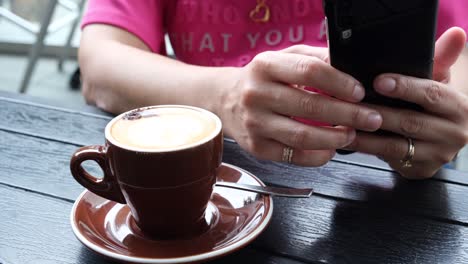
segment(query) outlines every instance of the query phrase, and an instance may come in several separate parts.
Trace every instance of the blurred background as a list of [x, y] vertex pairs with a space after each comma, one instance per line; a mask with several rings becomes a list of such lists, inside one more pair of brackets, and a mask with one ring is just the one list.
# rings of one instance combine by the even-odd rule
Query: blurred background
[[77, 66], [76, 56], [80, 37], [79, 23], [86, 4], [86, 0], [0, 0], [0, 89], [17, 93], [23, 93], [34, 96], [47, 98], [68, 106], [83, 106], [85, 102], [76, 83], [74, 89], [69, 85]]
[[[0, 91], [7, 91], [15, 93], [21, 93], [50, 100], [64, 106], [78, 109], [86, 104], [79, 87], [79, 77], [77, 59], [77, 50], [79, 45], [80, 33], [79, 26], [83, 11], [86, 10], [86, 0], [0, 0]], [[458, 156], [457, 160], [448, 166], [460, 170], [468, 171], [468, 151], [466, 147]], [[169, 44], [168, 53], [172, 52]]]

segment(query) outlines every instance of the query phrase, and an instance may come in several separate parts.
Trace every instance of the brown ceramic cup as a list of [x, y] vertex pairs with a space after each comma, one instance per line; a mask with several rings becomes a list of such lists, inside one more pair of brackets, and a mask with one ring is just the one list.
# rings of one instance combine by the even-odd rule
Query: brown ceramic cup
[[[216, 178], [216, 170], [221, 164], [223, 145], [222, 125], [220, 119], [212, 113], [199, 108], [184, 106], [169, 105], [165, 106], [154, 106], [137, 109], [121, 114], [110, 121], [105, 128], [105, 145], [86, 146], [77, 150], [73, 155], [70, 162], [71, 173], [78, 182], [90, 191], [107, 199], [128, 205], [136, 224], [146, 236], [158, 238], [165, 238], [184, 237], [199, 234], [208, 228], [208, 224], [205, 219], [205, 211], [211, 195]], [[199, 140], [182, 146], [159, 148], [159, 147], [143, 149], [117, 141], [111, 131], [115, 122], [122, 119], [143, 118], [149, 118], [156, 111], [194, 111], [213, 121], [215, 125], [206, 136]], [[104, 178], [98, 178], [91, 175], [83, 168], [82, 163], [87, 160], [95, 161], [103, 169]]]

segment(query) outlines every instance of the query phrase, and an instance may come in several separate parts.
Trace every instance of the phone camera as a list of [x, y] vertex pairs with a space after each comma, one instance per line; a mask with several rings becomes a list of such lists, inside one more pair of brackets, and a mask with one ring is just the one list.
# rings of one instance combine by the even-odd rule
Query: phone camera
[[352, 29], [347, 29], [343, 31], [342, 30], [341, 36], [343, 40], [346, 40], [351, 38], [352, 36]]

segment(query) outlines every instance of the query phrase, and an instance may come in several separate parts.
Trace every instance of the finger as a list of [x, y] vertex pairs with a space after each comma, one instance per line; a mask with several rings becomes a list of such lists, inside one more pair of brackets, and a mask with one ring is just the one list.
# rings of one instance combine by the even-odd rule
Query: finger
[[413, 162], [411, 167], [403, 167], [400, 160], [391, 160], [387, 162], [390, 167], [396, 171], [402, 176], [408, 179], [415, 180], [419, 180], [431, 178], [440, 168], [440, 165], [435, 165], [429, 162]]
[[287, 87], [280, 85], [272, 85], [265, 96], [267, 100], [263, 100], [263, 104], [267, 107], [280, 114], [285, 115], [304, 118], [336, 125], [340, 125], [347, 126], [366, 131], [374, 131], [380, 128], [382, 121], [381, 115], [376, 111], [368, 107], [346, 102], [322, 95], [298, 89]]
[[[291, 163], [296, 165], [303, 166], [311, 166], [316, 167], [321, 166], [325, 164], [334, 157], [335, 151], [333, 150], [310, 150], [294, 149], [293, 147], [293, 151], [291, 159]], [[283, 154], [284, 148], [288, 147], [288, 146], [274, 140], [263, 140], [259, 143], [259, 147], [255, 149], [252, 153], [256, 158], [264, 160], [270, 160], [280, 162], [288, 162], [283, 159]]]
[[[386, 160], [397, 160], [399, 161], [403, 159], [407, 156], [409, 149], [409, 145], [408, 140], [402, 137], [394, 136], [382, 136], [375, 134], [362, 132], [358, 132], [354, 141], [344, 149], [361, 152], [374, 155]], [[413, 162], [431, 160], [425, 155], [430, 155], [436, 148], [431, 144], [413, 139], [414, 149], [414, 154], [412, 160]]]
[[415, 103], [421, 106], [429, 112], [440, 114], [453, 120], [454, 116], [458, 120], [462, 117], [466, 116], [468, 112], [466, 104], [467, 97], [454, 89], [450, 89], [442, 83], [430, 80], [422, 79], [395, 74], [384, 74], [376, 78], [374, 85], [376, 91], [383, 95], [394, 98], [398, 98], [407, 101]]
[[309, 150], [319, 150], [336, 149], [341, 148], [349, 144], [354, 140], [356, 133], [354, 129], [339, 127], [327, 127], [309, 126], [291, 119], [291, 118], [279, 116], [276, 116], [264, 124], [262, 134], [264, 136], [296, 149]]
[[311, 46], [305, 45], [295, 45], [279, 51], [282, 52], [299, 54], [316, 57], [326, 62], [330, 61], [329, 60], [329, 55], [328, 48]]
[[458, 146], [465, 144], [468, 136], [466, 131], [460, 129], [460, 126], [453, 122], [437, 117], [420, 112], [402, 109], [396, 109], [383, 106], [379, 106], [373, 105], [372, 107], [380, 113], [384, 121], [381, 126], [381, 129], [416, 139], [429, 142], [444, 142], [444, 144], [449, 144]]
[[274, 80], [285, 83], [302, 85], [316, 88], [330, 95], [346, 101], [355, 102], [361, 101], [365, 94], [364, 89], [358, 81], [349, 75], [339, 71], [317, 57], [303, 55], [290, 53], [276, 52], [263, 52], [256, 56], [253, 61], [249, 64], [254, 72], [257, 72], [269, 80]]
[[463, 50], [465, 46], [466, 40], [466, 35], [462, 28], [454, 27], [443, 33], [442, 36], [437, 40], [435, 48], [434, 57], [434, 65], [433, 76], [434, 80], [443, 82], [448, 80], [450, 76], [450, 68], [456, 61], [459, 56]]

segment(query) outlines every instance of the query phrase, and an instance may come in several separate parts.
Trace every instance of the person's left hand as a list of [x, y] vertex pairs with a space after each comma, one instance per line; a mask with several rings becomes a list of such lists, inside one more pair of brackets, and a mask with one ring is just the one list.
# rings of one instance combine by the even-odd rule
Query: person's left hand
[[[382, 106], [368, 105], [379, 112], [383, 118], [382, 130], [390, 131], [402, 136], [384, 136], [373, 133], [363, 132], [358, 132], [356, 138], [346, 149], [373, 154], [384, 160], [394, 169], [406, 178], [419, 179], [432, 177], [443, 165], [451, 161], [462, 147], [468, 143], [468, 96], [459, 89], [450, 86], [450, 68], [456, 61], [465, 46], [466, 38], [464, 31], [458, 28], [452, 28], [444, 33], [437, 42], [435, 50], [433, 80], [420, 79], [396, 74], [384, 74], [376, 78], [374, 85], [376, 91], [383, 95], [404, 100], [415, 103], [423, 107], [424, 111], [420, 112], [409, 110], [396, 109]], [[409, 150], [409, 143], [407, 138], [412, 138], [415, 152], [411, 162], [411, 167], [405, 166], [402, 161], [406, 156]]]

